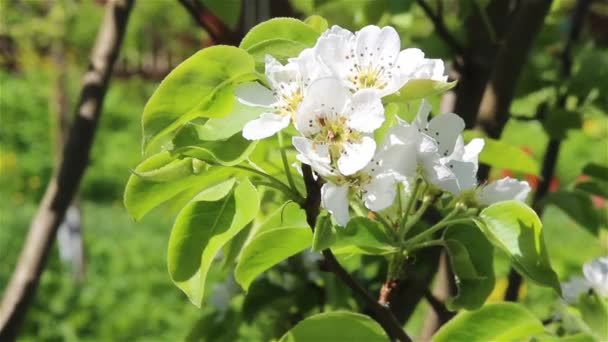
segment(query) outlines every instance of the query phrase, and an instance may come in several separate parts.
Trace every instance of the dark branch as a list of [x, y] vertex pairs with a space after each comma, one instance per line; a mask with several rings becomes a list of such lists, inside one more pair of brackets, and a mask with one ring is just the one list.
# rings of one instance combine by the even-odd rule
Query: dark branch
[[433, 295], [433, 293], [427, 288], [424, 293], [425, 298], [436, 314], [441, 322], [446, 322], [452, 318], [455, 314], [449, 311], [443, 302]]
[[15, 340], [30, 303], [34, 296], [57, 230], [64, 217], [65, 213], [75, 194], [89, 161], [89, 154], [93, 141], [104, 98], [109, 82], [111, 72], [119, 51], [124, 35], [133, 0], [113, 0], [107, 2], [105, 15], [94, 46], [88, 71], [86, 72], [74, 120], [68, 135], [59, 169], [50, 182], [36, 214], [31, 223], [29, 232], [17, 265], [5, 292], [0, 309], [0, 341], [10, 341]]
[[211, 44], [221, 44], [236, 45], [239, 43], [239, 39], [234, 32], [227, 27], [222, 21], [207, 8], [196, 0], [178, 0], [181, 5], [185, 8], [195, 22], [203, 28], [209, 35], [212, 41]]
[[437, 32], [439, 35], [453, 51], [456, 55], [463, 56], [464, 54], [464, 49], [462, 45], [458, 41], [450, 32], [447, 28], [443, 19], [441, 12], [442, 6], [439, 6], [439, 10], [437, 14], [435, 14], [429, 4], [424, 0], [417, 0], [417, 3], [420, 5], [427, 16], [433, 23]]
[[[560, 82], [566, 82], [571, 75], [572, 67], [572, 50], [574, 45], [578, 39], [586, 16], [589, 10], [592, 0], [579, 0], [572, 15], [572, 25], [568, 35], [567, 41], [560, 55]], [[546, 146], [541, 173], [542, 178], [534, 195], [533, 199], [532, 206], [540, 217], [544, 210], [543, 200], [549, 191], [551, 181], [555, 173], [561, 145], [561, 139], [551, 138]], [[510, 301], [515, 301], [518, 299], [519, 289], [522, 283], [522, 277], [513, 269], [511, 269], [508, 278], [508, 285], [505, 294], [505, 300]], [[566, 104], [567, 94], [563, 93], [558, 98], [556, 105], [559, 109], [564, 109]], [[547, 104], [539, 106], [546, 109]]]
[[[391, 338], [401, 341], [411, 341], [411, 338], [406, 334], [401, 325], [394, 316], [388, 307], [383, 306], [356, 281], [341, 265], [330, 250], [326, 249], [322, 253], [325, 259], [325, 263], [334, 274], [352, 290], [354, 294], [364, 301], [368, 308], [370, 309], [372, 318], [377, 321]], [[306, 212], [307, 222], [313, 231], [316, 224], [316, 220], [319, 213], [321, 198], [320, 185], [319, 181], [314, 179], [313, 172], [309, 165], [303, 164], [302, 169], [307, 195], [303, 208]]]

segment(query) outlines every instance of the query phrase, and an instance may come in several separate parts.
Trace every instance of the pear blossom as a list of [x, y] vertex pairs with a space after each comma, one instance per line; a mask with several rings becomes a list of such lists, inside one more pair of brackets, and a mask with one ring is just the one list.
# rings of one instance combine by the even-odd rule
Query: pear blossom
[[327, 74], [317, 61], [313, 49], [304, 49], [297, 58], [290, 58], [287, 64], [283, 65], [270, 55], [266, 55], [265, 66], [265, 73], [271, 89], [266, 88], [257, 82], [249, 82], [239, 85], [235, 90], [237, 98], [241, 103], [252, 106], [265, 108], [268, 110], [263, 112], [260, 117], [247, 123], [243, 129], [243, 136], [250, 140], [259, 140], [273, 135], [289, 125], [290, 121], [294, 120], [299, 105], [302, 101], [306, 94], [306, 90], [313, 80]]
[[448, 77], [443, 75], [444, 71], [443, 61], [439, 59], [425, 59], [422, 50], [411, 48], [400, 51], [401, 40], [395, 29], [389, 26], [381, 27], [369, 25], [354, 33], [337, 26], [333, 26], [322, 34], [315, 45], [315, 49], [321, 60], [335, 76], [344, 81], [351, 90], [356, 91], [364, 89], [370, 89], [378, 93], [382, 97], [396, 92], [411, 79], [430, 79], [440, 81], [446, 81]]
[[384, 122], [384, 108], [379, 98], [372, 92], [361, 92], [353, 94], [345, 88], [339, 80], [330, 77], [316, 80], [308, 88], [307, 95], [299, 106], [296, 116], [295, 126], [302, 135], [310, 141], [306, 150], [299, 149], [301, 154], [307, 155], [309, 151], [315, 150], [318, 157], [324, 160], [330, 160], [332, 167], [336, 167], [342, 175], [351, 175], [365, 167], [373, 157], [376, 149], [376, 144], [371, 134]]
[[531, 189], [530, 185], [525, 181], [521, 181], [508, 177], [506, 177], [477, 188], [479, 189], [476, 192], [476, 198], [479, 203], [483, 205], [490, 205], [502, 201], [510, 200], [525, 201]]
[[567, 303], [576, 303], [581, 294], [593, 289], [601, 298], [608, 298], [608, 256], [604, 257], [599, 257], [583, 265], [583, 271], [584, 277], [577, 276], [571, 277], [569, 281], [563, 282], [561, 286], [564, 299]]

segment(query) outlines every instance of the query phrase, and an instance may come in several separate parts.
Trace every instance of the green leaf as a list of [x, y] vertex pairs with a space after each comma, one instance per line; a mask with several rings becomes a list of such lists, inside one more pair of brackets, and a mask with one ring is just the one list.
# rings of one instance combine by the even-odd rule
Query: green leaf
[[124, 204], [128, 212], [135, 220], [139, 220], [153, 208], [183, 192], [190, 192], [190, 198], [204, 189], [222, 182], [236, 175], [240, 171], [217, 167], [204, 168], [199, 160], [188, 158], [178, 160], [167, 152], [162, 152], [146, 159], [137, 166], [129, 179], [125, 188]]
[[287, 202], [268, 216], [268, 217], [256, 230], [256, 234], [260, 234], [268, 230], [283, 227], [300, 227], [310, 229], [307, 223], [305, 211], [295, 202]]
[[[259, 24], [251, 29], [243, 39], [240, 44], [240, 48], [247, 50], [258, 43], [275, 39], [283, 39], [298, 42], [306, 46], [310, 46], [314, 45], [320, 33], [312, 27], [297, 19], [291, 18], [274, 18]], [[267, 52], [272, 55], [273, 55], [272, 51]]]
[[556, 292], [561, 294], [561, 288], [557, 277], [550, 264], [542, 233], [542, 223], [534, 211], [526, 205], [518, 201], [504, 201], [492, 205], [484, 209], [480, 214], [479, 219], [474, 220], [491, 243], [505, 253], [518, 271], [529, 279], [541, 285], [552, 287]]
[[304, 23], [308, 25], [317, 31], [317, 32], [321, 33], [328, 29], [328, 23], [326, 19], [318, 15], [314, 15], [307, 17], [304, 21]]
[[336, 241], [330, 246], [335, 254], [346, 254], [357, 253], [377, 255], [378, 254], [388, 254], [397, 251], [398, 247], [392, 240], [379, 222], [363, 217], [355, 217], [349, 221], [346, 227], [339, 227], [335, 229], [336, 233]]
[[433, 342], [464, 341], [504, 341], [525, 340], [534, 335], [542, 334], [544, 330], [542, 322], [520, 304], [512, 303], [496, 303], [487, 305], [476, 311], [466, 311], [459, 314], [443, 326], [435, 335], [432, 340]]
[[192, 124], [185, 124], [178, 132], [173, 141], [173, 152], [182, 156], [192, 157], [212, 163], [215, 163], [226, 166], [231, 166], [239, 164], [249, 156], [255, 147], [257, 142], [245, 139], [240, 132], [225, 140], [209, 141], [204, 141], [199, 138], [199, 133], [196, 126]]
[[580, 129], [582, 126], [582, 118], [579, 112], [555, 109], [549, 112], [544, 120], [542, 121], [543, 127], [549, 136], [554, 139], [565, 139], [569, 130], [574, 129]]
[[336, 233], [332, 226], [330, 215], [326, 214], [318, 217], [313, 237], [312, 247], [312, 251], [319, 252], [330, 247], [334, 243], [336, 239]]
[[223, 140], [229, 138], [238, 133], [241, 132], [246, 123], [256, 118], [267, 109], [264, 108], [245, 105], [237, 101], [235, 101], [232, 112], [226, 116], [210, 118], [204, 122], [200, 124], [196, 122], [197, 120], [192, 121], [186, 124], [192, 126], [196, 131], [199, 140], [210, 141]]
[[317, 28], [309, 25], [299, 20], [292, 18], [274, 18], [258, 25], [251, 29], [241, 42], [240, 47], [250, 53], [255, 60], [258, 70], [263, 70], [265, 55], [268, 54], [280, 61], [285, 63], [289, 57], [295, 57], [304, 49], [314, 45], [319, 35]]
[[583, 169], [583, 174], [590, 176], [603, 181], [608, 181], [608, 167], [599, 164], [593, 163], [588, 163]]
[[280, 339], [280, 342], [299, 342], [322, 341], [364, 341], [368, 342], [377, 341], [390, 341], [379, 324], [367, 316], [361, 314], [343, 311], [330, 312], [314, 315], [300, 322]]
[[569, 217], [581, 226], [593, 234], [597, 234], [601, 224], [601, 219], [597, 212], [589, 194], [578, 191], [557, 191], [546, 196], [544, 200], [546, 204], [551, 204], [556, 206], [566, 213]]
[[600, 196], [608, 200], [608, 182], [590, 180], [592, 181], [584, 181], [576, 184], [575, 189], [581, 191], [585, 192], [592, 195]]
[[228, 194], [225, 193], [225, 187], [218, 191], [213, 188], [199, 195], [178, 214], [173, 227], [169, 241], [168, 258], [168, 270], [173, 281], [189, 298], [199, 308], [203, 302], [206, 278], [212, 262], [218, 251], [254, 218], [259, 208], [259, 199], [256, 189], [248, 180], [244, 180]]
[[291, 256], [296, 254], [311, 246], [312, 234], [309, 227], [282, 227], [265, 231], [262, 233], [254, 236], [245, 246], [241, 253], [240, 259], [235, 270], [235, 277], [238, 283], [246, 290], [254, 279], [258, 275]]
[[597, 342], [594, 338], [586, 334], [582, 333], [572, 334], [574, 335], [556, 336], [550, 335], [546, 332], [544, 335], [536, 336], [530, 341], [535, 342]]
[[448, 228], [444, 234], [447, 250], [450, 257], [452, 268], [456, 278], [456, 284], [458, 288], [458, 294], [454, 297], [448, 300], [447, 305], [450, 310], [454, 310], [462, 308], [470, 310], [476, 309], [482, 306], [485, 301], [494, 289], [495, 281], [493, 259], [493, 248], [491, 244], [479, 229], [470, 225], [455, 225]]
[[479, 161], [494, 167], [508, 169], [512, 171], [535, 175], [539, 176], [539, 169], [537, 161], [518, 147], [510, 145], [505, 142], [483, 136], [481, 133], [474, 131], [465, 131], [464, 136], [467, 141], [477, 137], [482, 137], [485, 141], [485, 145], [479, 157]]
[[241, 15], [241, 1], [235, 0], [202, 0], [202, 3], [207, 7], [225, 24], [231, 29], [236, 29], [240, 19]]
[[591, 330], [594, 336], [600, 341], [608, 341], [608, 305], [594, 292], [582, 295], [579, 299], [578, 306], [584, 321]]
[[151, 97], [145, 107], [142, 119], [144, 134], [144, 150], [148, 152], [150, 146], [153, 141], [171, 132], [184, 123], [198, 117], [218, 117], [227, 115], [231, 110], [234, 103], [233, 88], [234, 84], [255, 78], [254, 60], [247, 52], [235, 47], [217, 45], [201, 50], [177, 66], [162, 82]]
[[457, 81], [449, 82], [444, 82], [427, 79], [413, 79], [415, 80], [410, 80], [397, 92], [387, 97], [384, 102], [388, 103], [393, 102], [405, 102], [420, 99], [445, 92], [456, 86]]

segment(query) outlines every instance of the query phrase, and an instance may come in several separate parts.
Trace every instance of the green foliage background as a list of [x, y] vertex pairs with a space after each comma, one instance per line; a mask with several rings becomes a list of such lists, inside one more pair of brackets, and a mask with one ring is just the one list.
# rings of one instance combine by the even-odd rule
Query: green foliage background
[[[172, 213], [158, 212], [135, 224], [122, 207], [122, 194], [129, 172], [140, 161], [141, 115], [145, 103], [159, 83], [136, 76], [113, 79], [105, 103], [91, 163], [80, 190], [83, 207], [83, 226], [87, 257], [87, 275], [83, 283], [73, 282], [68, 266], [61, 264], [55, 248], [23, 331], [22, 340], [171, 340], [201, 336], [213, 341], [234, 339], [263, 340], [278, 336], [314, 309], [317, 299], [300, 271], [310, 261], [305, 254], [274, 267], [263, 279], [253, 282], [246, 299], [226, 269], [212, 267], [206, 297], [219, 293], [213, 284], [226, 283], [236, 294], [220, 312], [213, 303], [197, 310], [170, 281], [165, 264]], [[52, 171], [56, 120], [49, 108], [57, 71], [47, 51], [58, 40], [63, 40], [66, 53], [67, 91], [71, 110], [74, 106], [79, 84], [103, 9], [93, 1], [58, 1], [49, 8], [46, 1], [28, 1], [0, 2], [3, 23], [0, 33], [12, 35], [17, 43], [18, 71], [0, 70], [0, 293], [4, 289], [15, 264], [31, 218]], [[556, 188], [572, 192], [586, 164], [592, 162], [608, 167], [608, 79], [606, 75], [607, 51], [585, 41], [576, 53], [575, 72], [571, 87], [581, 96], [569, 100], [573, 104], [585, 102], [564, 142], [557, 169]], [[393, 25], [403, 34], [402, 46], [419, 46], [433, 58], [450, 58], [449, 51], [432, 31], [432, 25], [413, 1], [293, 0], [294, 8], [308, 15], [315, 13], [347, 28], [356, 29], [366, 24]], [[581, 264], [597, 256], [607, 254], [606, 203], [589, 215], [558, 202], [549, 206], [542, 217], [547, 247], [553, 264], [561, 280], [580, 272]], [[128, 63], [137, 64], [143, 52], [157, 50], [158, 44], [178, 58], [184, 59], [198, 50], [206, 38], [176, 1], [139, 1], [134, 10], [121, 56]], [[572, 1], [556, 1], [522, 79], [511, 111], [526, 116], [532, 116], [538, 104], [548, 97], [556, 75], [556, 60], [551, 57], [565, 31]], [[556, 132], [536, 122], [510, 120], [501, 141], [528, 151], [539, 164], [550, 133]], [[540, 317], [549, 317], [557, 296], [548, 289], [527, 285], [524, 289], [523, 303]], [[331, 276], [321, 272], [319, 281], [330, 289], [330, 299], [336, 308], [353, 309], [356, 305], [341, 284], [333, 282]], [[509, 263], [499, 255], [496, 262], [497, 282], [491, 300], [502, 298]], [[349, 270], [374, 276], [382, 265], [363, 259], [344, 260]], [[414, 334], [420, 327], [426, 306], [423, 302], [407, 328]], [[462, 14], [447, 16], [448, 25], [460, 36]], [[265, 205], [262, 199], [262, 212], [269, 213], [276, 209]], [[400, 110], [412, 116], [415, 105]], [[494, 170], [495, 176], [509, 174], [509, 170]]]

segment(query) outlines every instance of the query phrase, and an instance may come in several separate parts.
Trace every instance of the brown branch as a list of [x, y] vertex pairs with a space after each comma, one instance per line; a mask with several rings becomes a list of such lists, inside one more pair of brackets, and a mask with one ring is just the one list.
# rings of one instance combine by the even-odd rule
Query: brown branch
[[61, 164], [59, 170], [51, 179], [37, 212], [31, 223], [28, 235], [17, 265], [5, 292], [0, 309], [0, 341], [10, 341], [15, 340], [30, 303], [34, 296], [57, 230], [76, 191], [89, 160], [89, 154], [105, 94], [107, 89], [112, 68], [118, 54], [124, 35], [133, 0], [112, 0], [107, 2], [105, 15], [94, 46], [89, 67], [85, 75], [75, 116], [64, 150]]
[[[382, 305], [346, 271], [332, 253], [330, 249], [325, 249], [322, 253], [325, 259], [325, 263], [334, 274], [352, 290], [354, 294], [364, 301], [371, 312], [370, 316], [380, 324], [386, 332], [390, 338], [400, 341], [411, 341], [411, 339], [405, 332], [400, 324], [390, 310], [390, 309]], [[306, 188], [306, 199], [304, 205], [302, 206], [306, 213], [307, 222], [313, 231], [316, 224], [316, 219], [319, 214], [321, 198], [320, 187], [319, 181], [315, 180], [310, 166], [303, 163], [302, 168], [304, 181]]]
[[464, 55], [464, 49], [460, 42], [453, 36], [446, 26], [442, 16], [442, 8], [443, 7], [439, 6], [439, 10], [437, 14], [435, 14], [429, 4], [424, 0], [417, 0], [417, 2], [423, 10], [427, 16], [433, 23], [438, 34], [446, 43], [451, 49], [455, 54], [460, 56]]
[[[533, 199], [532, 206], [540, 218], [544, 210], [543, 200], [549, 191], [550, 184], [554, 176], [560, 150], [562, 139], [551, 137], [545, 150], [541, 173], [541, 180], [535, 193]], [[575, 9], [572, 15], [572, 22], [567, 41], [560, 56], [560, 83], [564, 82], [570, 77], [572, 69], [572, 49], [578, 38], [582, 29], [585, 17], [587, 16], [592, 0], [579, 0]], [[513, 269], [511, 269], [508, 276], [508, 285], [505, 294], [505, 300], [510, 301], [516, 301], [518, 298], [519, 290], [522, 283], [522, 276]], [[559, 96], [556, 106], [560, 109], [564, 109], [566, 104], [567, 94], [565, 93]], [[547, 108], [546, 104], [540, 107]]]
[[179, 2], [190, 15], [195, 22], [199, 25], [207, 32], [211, 39], [211, 44], [219, 44], [238, 45], [240, 38], [236, 37], [236, 34], [220, 19], [207, 8], [196, 0], [178, 0]]

